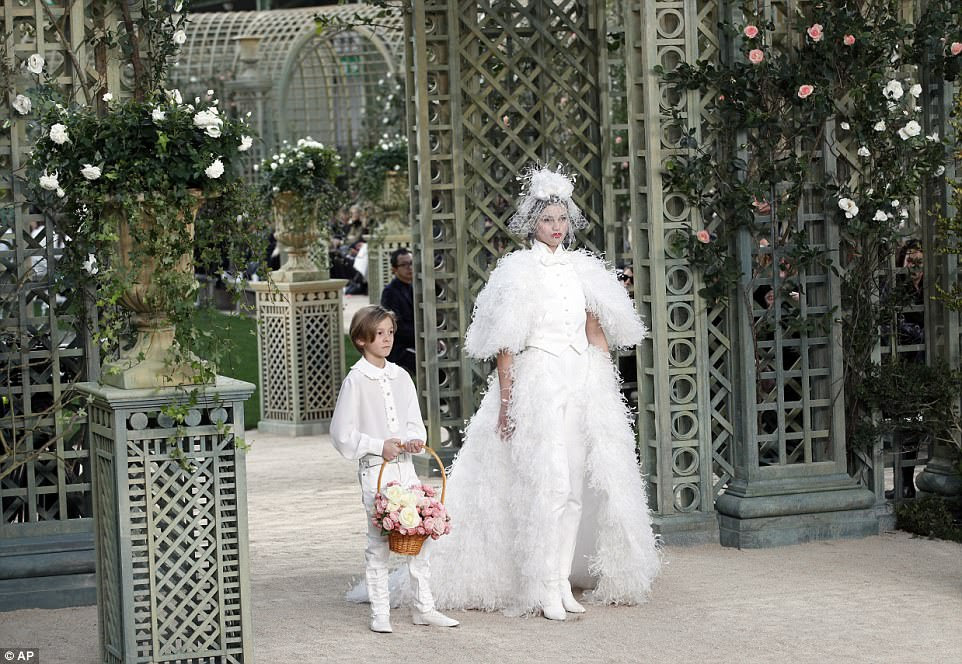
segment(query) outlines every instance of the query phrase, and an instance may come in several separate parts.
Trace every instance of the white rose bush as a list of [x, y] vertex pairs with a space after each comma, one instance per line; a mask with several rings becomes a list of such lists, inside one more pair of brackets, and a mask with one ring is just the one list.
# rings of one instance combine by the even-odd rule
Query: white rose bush
[[375, 495], [372, 522], [374, 526], [380, 528], [382, 536], [394, 533], [401, 535], [437, 539], [451, 531], [451, 520], [442, 502], [438, 499], [436, 490], [428, 485], [413, 485], [407, 488], [401, 487], [397, 481], [389, 483]]
[[[32, 200], [56, 221], [58, 232], [68, 239], [55, 271], [66, 289], [95, 294], [103, 358], [117, 353], [121, 333], [132, 322], [127, 295], [147, 265], [152, 273], [147, 308], [160, 312], [175, 325], [175, 355], [171, 364], [189, 362], [204, 373], [201, 382], [208, 380], [225, 349], [215, 347], [205, 336], [197, 319], [195, 271], [216, 275], [238, 264], [246, 274], [253, 270], [248, 261], [264, 253], [263, 214], [253, 189], [241, 180], [242, 161], [256, 139], [247, 119], [227, 113], [215, 98], [186, 104], [179, 90], [165, 90], [166, 69], [186, 39], [187, 14], [171, 14], [166, 4], [142, 3], [134, 29], [140, 33], [140, 40], [130, 41], [122, 29], [117, 37], [122, 47], [142, 50], [138, 65], [131, 57], [133, 97], [127, 97], [92, 77], [73, 90], [63, 90], [41, 53], [23, 56], [20, 80], [29, 80], [33, 86], [10, 95], [14, 121], [27, 123], [27, 135], [36, 140], [22, 175]], [[120, 255], [118, 237], [133, 237], [132, 255]], [[80, 297], [69, 300], [81, 317], [89, 310]], [[236, 289], [244, 288], [243, 279], [230, 281]]]

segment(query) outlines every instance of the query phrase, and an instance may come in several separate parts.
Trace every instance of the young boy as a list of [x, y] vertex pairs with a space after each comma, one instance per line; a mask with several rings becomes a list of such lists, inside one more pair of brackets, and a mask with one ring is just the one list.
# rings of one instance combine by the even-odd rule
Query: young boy
[[[341, 386], [330, 428], [331, 439], [337, 450], [346, 458], [359, 461], [358, 477], [368, 518], [367, 546], [365, 551], [367, 588], [371, 606], [371, 631], [390, 634], [390, 598], [388, 580], [389, 545], [387, 539], [371, 521], [379, 471], [383, 461], [392, 461], [384, 471], [383, 484], [398, 479], [403, 487], [420, 483], [409, 455], [423, 451], [426, 435], [414, 385], [408, 373], [386, 359], [392, 349], [396, 327], [394, 314], [380, 305], [361, 308], [354, 316], [350, 328], [350, 339], [363, 356], [351, 369]], [[408, 568], [414, 599], [413, 624], [453, 627], [460, 623], [436, 611], [429, 584], [430, 572], [427, 557], [423, 551], [418, 556], [408, 557]]]

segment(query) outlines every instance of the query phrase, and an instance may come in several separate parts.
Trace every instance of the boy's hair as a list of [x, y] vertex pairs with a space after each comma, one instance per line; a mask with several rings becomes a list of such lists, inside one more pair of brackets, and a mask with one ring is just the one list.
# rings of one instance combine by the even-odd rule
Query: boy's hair
[[359, 352], [363, 353], [363, 349], [359, 342], [366, 343], [373, 341], [376, 335], [378, 325], [386, 318], [391, 318], [395, 332], [397, 328], [397, 322], [395, 314], [381, 305], [371, 305], [359, 309], [352, 318], [349, 335], [352, 342]]

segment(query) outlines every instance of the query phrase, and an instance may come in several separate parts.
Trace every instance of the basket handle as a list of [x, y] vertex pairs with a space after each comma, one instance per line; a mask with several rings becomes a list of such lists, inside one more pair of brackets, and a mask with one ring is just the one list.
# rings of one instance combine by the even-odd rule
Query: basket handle
[[[432, 455], [441, 471], [442, 481], [442, 490], [440, 502], [443, 504], [445, 499], [446, 487], [446, 473], [445, 468], [441, 460], [434, 450], [429, 446], [425, 445], [424, 449]], [[389, 462], [386, 460], [382, 462], [378, 477], [376, 493], [380, 493], [381, 489], [381, 484], [384, 470]]]

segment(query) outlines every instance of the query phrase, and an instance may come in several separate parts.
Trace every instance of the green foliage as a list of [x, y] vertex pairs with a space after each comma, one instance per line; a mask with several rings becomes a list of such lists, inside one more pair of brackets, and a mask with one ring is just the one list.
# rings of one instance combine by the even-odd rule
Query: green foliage
[[294, 146], [285, 140], [280, 151], [262, 162], [259, 168], [261, 193], [269, 203], [277, 193], [292, 192], [303, 198], [322, 205], [325, 210], [332, 213], [339, 206], [343, 197], [335, 183], [341, 171], [341, 158], [336, 150], [308, 137], [299, 139]]
[[[951, 205], [955, 211], [954, 215], [950, 217], [940, 214], [938, 222], [938, 250], [940, 254], [962, 255], [962, 142], [957, 142], [952, 154], [956, 169], [956, 177], [949, 182], [951, 197]], [[962, 312], [962, 284], [957, 281], [946, 290], [940, 288], [938, 297], [947, 307], [957, 312]], [[962, 135], [962, 88], [955, 97], [951, 117], [951, 121], [957, 137]]]
[[408, 145], [406, 139], [397, 135], [392, 138], [383, 138], [375, 147], [358, 151], [350, 164], [353, 187], [359, 194], [362, 199], [374, 203], [379, 203], [383, 193], [386, 174], [390, 172], [403, 174], [407, 172], [408, 154]]
[[955, 444], [957, 435], [962, 431], [962, 422], [957, 407], [959, 395], [962, 391], [962, 371], [950, 368], [943, 364], [929, 366], [921, 363], [892, 360], [877, 364], [870, 365], [857, 389], [857, 398], [870, 410], [879, 414], [882, 419], [873, 426], [873, 437], [881, 433], [894, 431], [913, 432], [930, 436], [934, 439]]
[[[778, 27], [756, 11], [757, 3], [739, 2], [740, 18], [719, 26], [734, 46], [734, 57], [718, 62], [681, 63], [671, 71], [656, 68], [668, 86], [684, 156], [671, 158], [665, 165], [665, 184], [699, 212], [706, 225], [676, 240], [677, 251], [701, 271], [705, 284], [702, 295], [711, 300], [723, 300], [736, 293], [749, 300], [761, 285], [771, 283], [772, 301], [764, 311], [753, 306], [755, 331], [781, 326], [791, 334], [829, 330], [837, 320], [842, 325], [846, 396], [851, 426], [867, 413], [856, 388], [871, 362], [880, 326], [892, 319], [893, 301], [882, 296], [891, 280], [888, 259], [909, 236], [916, 194], [942, 170], [945, 150], [942, 137], [922, 132], [922, 87], [912, 73], [915, 65], [950, 76], [957, 72], [959, 56], [951, 54], [951, 43], [960, 38], [959, 13], [947, 2], [929, 2], [922, 17], [914, 23], [904, 20], [899, 0], [868, 0], [860, 3], [810, 3], [785, 26]], [[832, 272], [841, 280], [842, 306], [812, 313], [797, 303], [807, 302], [806, 276]], [[688, 92], [695, 89], [709, 100], [698, 130], [689, 129]], [[820, 219], [839, 228], [839, 244], [828, 243]], [[735, 261], [733, 248], [747, 246], [751, 254]], [[713, 137], [713, 143], [700, 144], [699, 135]], [[827, 167], [837, 158], [837, 170]]]
[[940, 496], [931, 495], [914, 500], [902, 502], [896, 505], [897, 528], [926, 537], [962, 542], [962, 505], [958, 498], [951, 499]]

